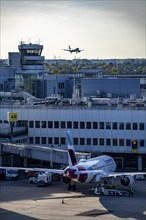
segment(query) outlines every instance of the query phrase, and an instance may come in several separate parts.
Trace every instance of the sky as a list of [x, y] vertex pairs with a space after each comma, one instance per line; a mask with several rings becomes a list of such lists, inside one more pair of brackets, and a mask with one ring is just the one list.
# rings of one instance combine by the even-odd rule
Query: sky
[[[77, 58], [84, 59], [88, 59], [135, 58], [146, 58], [146, 0], [0, 0], [0, 32], [0, 59], [4, 59], [8, 57], [8, 52], [18, 52], [18, 46], [22, 40], [26, 43], [41, 43], [44, 47], [42, 55], [47, 59], [51, 59], [55, 58], [60, 59], [72, 59]], [[64, 49], [68, 49], [68, 44], [73, 48], [78, 47], [85, 50], [80, 53], [76, 54], [61, 50]]]

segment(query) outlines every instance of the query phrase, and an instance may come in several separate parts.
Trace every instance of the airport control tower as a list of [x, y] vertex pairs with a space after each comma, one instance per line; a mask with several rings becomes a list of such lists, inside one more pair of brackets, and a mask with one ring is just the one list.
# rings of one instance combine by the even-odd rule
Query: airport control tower
[[44, 56], [41, 56], [43, 48], [43, 45], [37, 44], [31, 44], [33, 43], [26, 44], [26, 43], [21, 41], [19, 46], [18, 47], [20, 54], [20, 70], [17, 71], [15, 75], [16, 85], [16, 89], [20, 91], [21, 90], [23, 90], [35, 96], [37, 96], [37, 90], [38, 92], [37, 83], [38, 79], [43, 77], [45, 73]]

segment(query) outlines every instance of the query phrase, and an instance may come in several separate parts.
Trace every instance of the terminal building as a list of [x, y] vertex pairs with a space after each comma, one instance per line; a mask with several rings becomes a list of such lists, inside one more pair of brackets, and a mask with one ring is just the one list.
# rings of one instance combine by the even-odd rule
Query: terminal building
[[[20, 42], [22, 43], [18, 47], [19, 53], [9, 53], [9, 66], [1, 68], [0, 95], [0, 139], [1, 143], [8, 142], [58, 148], [64, 150], [67, 148], [66, 132], [70, 130], [72, 135], [75, 148], [76, 151], [89, 153], [93, 156], [104, 154], [109, 154], [115, 159], [119, 170], [146, 170], [146, 95], [141, 93], [140, 77], [134, 78], [125, 77], [111, 78], [101, 78], [101, 69], [97, 70], [84, 70], [74, 75], [47, 75], [44, 63], [44, 56], [42, 56], [43, 45]], [[7, 113], [17, 113], [18, 119], [13, 122], [9, 122], [7, 118]], [[143, 91], [145, 91], [145, 81], [143, 81]]]
[[[23, 104], [15, 103], [13, 105], [4, 103], [0, 108], [1, 114], [0, 122], [1, 130], [1, 138], [5, 129], [10, 126], [7, 120], [7, 112], [17, 112], [18, 116], [18, 120], [13, 125], [14, 134], [12, 134], [13, 138], [13, 142], [21, 142], [36, 145], [66, 149], [67, 147], [66, 133], [69, 129], [72, 135], [75, 148], [76, 151], [89, 153], [93, 156], [104, 154], [111, 155], [116, 160], [118, 169], [121, 170], [146, 170], [146, 99], [104, 99], [94, 98], [89, 100], [85, 98], [80, 100], [75, 100], [71, 99], [67, 100], [57, 98], [52, 100], [51, 98], [42, 102], [34, 101]], [[23, 126], [25, 129], [23, 135], [15, 136], [15, 131]]]

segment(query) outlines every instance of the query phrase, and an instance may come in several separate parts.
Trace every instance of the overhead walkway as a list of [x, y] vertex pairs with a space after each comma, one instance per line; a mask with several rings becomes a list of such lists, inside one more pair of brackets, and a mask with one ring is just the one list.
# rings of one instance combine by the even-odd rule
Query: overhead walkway
[[[47, 147], [35, 145], [18, 144], [6, 143], [1, 143], [0, 146], [0, 164], [1, 162], [0, 167], [2, 164], [2, 158], [4, 154], [9, 154], [14, 155], [14, 154], [18, 155], [23, 158], [25, 162], [24, 165], [24, 166], [28, 166], [27, 161], [27, 159], [37, 159], [37, 160], [50, 162], [50, 166], [53, 166], [53, 163], [68, 164], [68, 161], [67, 150], [51, 147]], [[80, 160], [81, 158], [85, 158], [85, 159], [90, 157], [90, 154], [77, 152], [76, 154], [77, 158], [77, 160]], [[11, 161], [10, 164], [13, 165], [13, 157], [11, 157]]]

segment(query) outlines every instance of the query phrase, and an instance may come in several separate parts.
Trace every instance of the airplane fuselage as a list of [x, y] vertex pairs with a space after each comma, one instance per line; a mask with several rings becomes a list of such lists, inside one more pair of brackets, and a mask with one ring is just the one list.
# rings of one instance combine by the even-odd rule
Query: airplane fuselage
[[[96, 181], [96, 182], [100, 182], [101, 180], [104, 176], [103, 175], [100, 171], [98, 176], [98, 174], [96, 174], [96, 180], [94, 179], [95, 173], [94, 175], [94, 170], [98, 171], [97, 170], [105, 172], [114, 172], [116, 169], [116, 164], [112, 157], [108, 156], [98, 156], [100, 157], [92, 158], [88, 160], [81, 159], [79, 163], [74, 166], [70, 167], [67, 167], [65, 170], [65, 175], [72, 180], [78, 182], [82, 183]], [[86, 172], [88, 169], [88, 173]], [[89, 172], [90, 171], [92, 172]]]
[[75, 53], [82, 52], [78, 49], [80, 48], [75, 48], [77, 49], [72, 49], [68, 50], [72, 53], [73, 52], [77, 52]]

